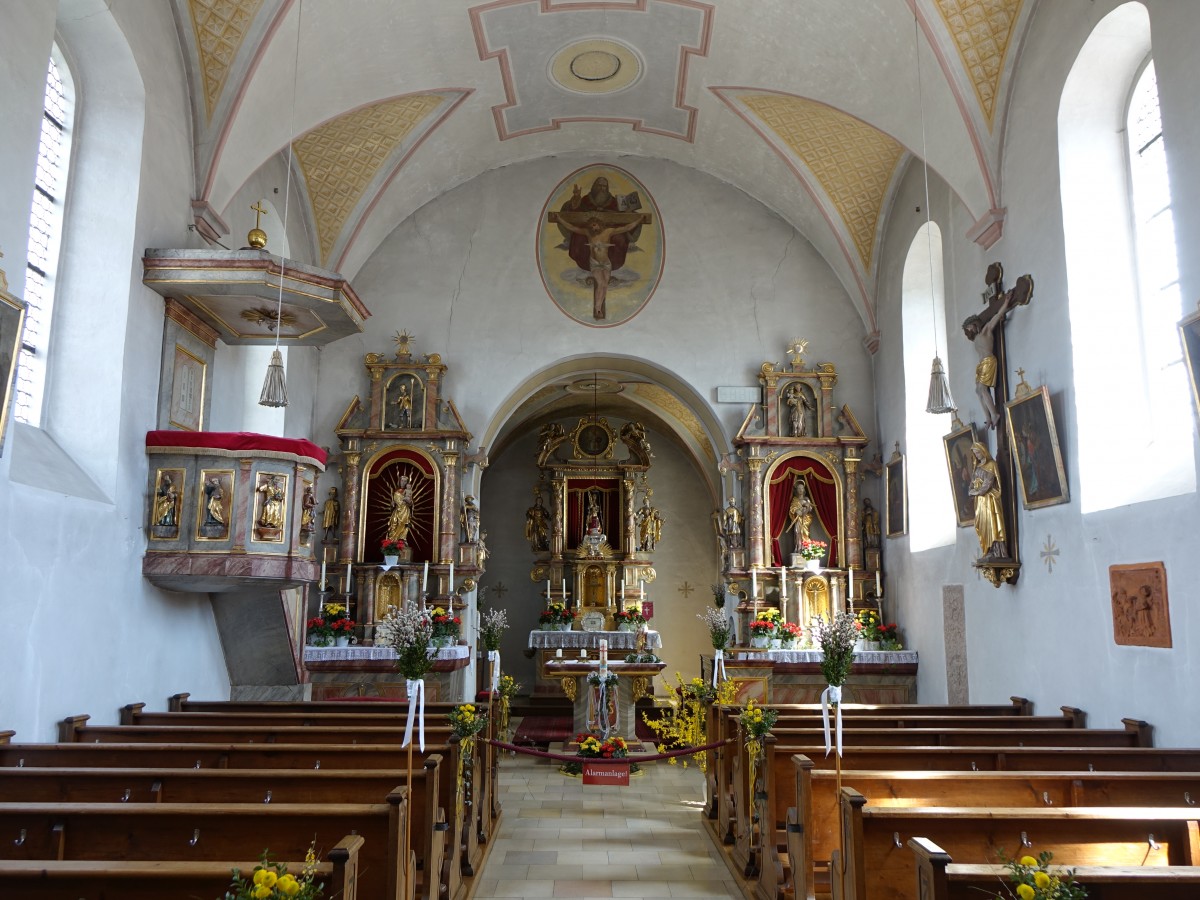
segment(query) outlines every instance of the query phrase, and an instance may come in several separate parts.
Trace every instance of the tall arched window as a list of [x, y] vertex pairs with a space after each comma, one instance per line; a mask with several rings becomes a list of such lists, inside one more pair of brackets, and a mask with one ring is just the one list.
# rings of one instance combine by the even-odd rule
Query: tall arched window
[[63, 203], [66, 190], [71, 128], [74, 116], [73, 88], [69, 72], [56, 45], [48, 67], [35, 182], [31, 207], [24, 298], [28, 304], [26, 323], [18, 364], [14, 417], [18, 421], [36, 425], [40, 422], [55, 282], [62, 229]]
[[946, 349], [943, 252], [940, 231], [935, 223], [927, 222], [914, 236], [904, 265], [902, 287], [902, 312], [904, 357], [910, 550], [917, 551], [950, 544], [954, 542], [956, 523], [944, 459], [942, 435], [951, 429], [949, 417], [926, 413], [931, 363], [937, 348]]
[[1176, 328], [1182, 313], [1166, 151], [1152, 61], [1149, 17], [1143, 4], [1131, 1], [1116, 8], [1098, 24], [1081, 49], [1065, 82], [1059, 109], [1060, 176], [1071, 329], [1081, 510], [1086, 513], [1195, 491], [1194, 455], [1182, 451], [1192, 441], [1192, 421]]

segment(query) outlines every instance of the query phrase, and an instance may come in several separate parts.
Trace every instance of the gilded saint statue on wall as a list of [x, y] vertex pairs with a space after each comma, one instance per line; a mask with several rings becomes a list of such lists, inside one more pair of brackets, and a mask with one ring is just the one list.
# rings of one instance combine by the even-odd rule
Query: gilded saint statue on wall
[[541, 492], [534, 488], [535, 504], [526, 510], [525, 538], [530, 544], [531, 550], [538, 552], [549, 549], [549, 532], [548, 509], [543, 505]]
[[981, 550], [981, 559], [992, 560], [1008, 558], [1007, 539], [1001, 497], [1001, 486], [998, 467], [985, 444], [976, 441], [971, 448], [975, 461], [969, 493], [974, 499], [975, 527]]

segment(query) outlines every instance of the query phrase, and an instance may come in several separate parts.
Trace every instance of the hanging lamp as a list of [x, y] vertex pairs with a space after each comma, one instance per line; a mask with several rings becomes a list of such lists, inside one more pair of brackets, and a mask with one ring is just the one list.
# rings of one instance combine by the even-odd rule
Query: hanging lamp
[[929, 272], [929, 284], [935, 353], [932, 365], [926, 411], [932, 414], [946, 414], [956, 409], [938, 347], [937, 328], [938, 313], [934, 288], [934, 271], [932, 259], [932, 236], [926, 136], [925, 110], [921, 72], [918, 22], [914, 16], [914, 41], [920, 110], [926, 222], [926, 241]]

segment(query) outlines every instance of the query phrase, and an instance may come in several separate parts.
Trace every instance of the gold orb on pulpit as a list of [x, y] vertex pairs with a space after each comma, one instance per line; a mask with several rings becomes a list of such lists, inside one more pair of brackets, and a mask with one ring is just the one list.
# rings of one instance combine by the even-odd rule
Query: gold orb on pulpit
[[247, 235], [247, 241], [249, 246], [254, 249], [260, 250], [266, 247], [268, 239], [266, 232], [257, 227], [250, 230]]

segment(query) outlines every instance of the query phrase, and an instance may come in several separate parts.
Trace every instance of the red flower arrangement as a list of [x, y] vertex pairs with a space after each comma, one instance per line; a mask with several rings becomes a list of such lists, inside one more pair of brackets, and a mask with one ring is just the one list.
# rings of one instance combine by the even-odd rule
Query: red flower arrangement
[[384, 540], [381, 545], [382, 556], [399, 556], [405, 546], [405, 542], [401, 540]]
[[628, 757], [628, 745], [624, 738], [616, 735], [603, 740], [595, 735], [585, 733], [581, 733], [576, 736], [576, 743], [580, 746], [577, 755], [582, 758], [616, 759]]
[[432, 610], [431, 619], [433, 628], [432, 637], [451, 637], [456, 639], [460, 636], [461, 618], [448, 612], [443, 607], [436, 607]]
[[340, 618], [329, 624], [335, 636], [342, 635], [352, 635], [356, 624], [354, 621], [346, 618]]

